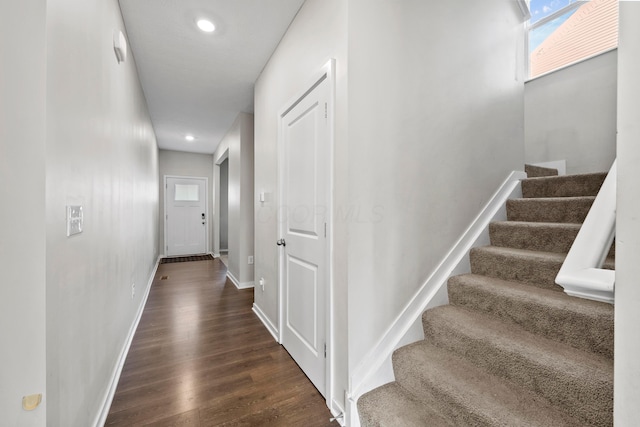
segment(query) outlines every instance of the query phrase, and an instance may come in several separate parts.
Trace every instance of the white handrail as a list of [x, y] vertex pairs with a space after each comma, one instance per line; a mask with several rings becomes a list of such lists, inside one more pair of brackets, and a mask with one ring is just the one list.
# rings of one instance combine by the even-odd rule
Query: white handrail
[[568, 295], [610, 303], [614, 302], [615, 271], [601, 268], [606, 258], [615, 236], [616, 204], [616, 160], [612, 166], [567, 256], [556, 278], [556, 283], [564, 288]]

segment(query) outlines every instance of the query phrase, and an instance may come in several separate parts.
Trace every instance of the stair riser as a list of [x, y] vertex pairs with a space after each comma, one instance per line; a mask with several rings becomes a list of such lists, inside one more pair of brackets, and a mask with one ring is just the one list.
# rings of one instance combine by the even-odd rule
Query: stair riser
[[567, 253], [571, 247], [580, 228], [573, 225], [569, 225], [565, 228], [559, 227], [530, 227], [526, 225], [514, 225], [502, 223], [492, 223], [489, 228], [490, 234], [491, 244], [495, 246], [559, 253]]
[[610, 315], [598, 313], [590, 315], [567, 310], [562, 307], [550, 307], [534, 299], [518, 299], [498, 290], [494, 290], [486, 286], [467, 286], [457, 277], [452, 277], [448, 283], [449, 302], [454, 305], [461, 306], [519, 326], [528, 331], [556, 341], [564, 343], [581, 350], [600, 354], [612, 360], [613, 356], [613, 310]]
[[512, 221], [539, 222], [568, 223], [583, 223], [590, 208], [593, 203], [593, 198], [582, 198], [580, 199], [516, 199], [508, 200], [506, 205], [507, 213], [507, 220]]
[[577, 426], [582, 427], [584, 423], [573, 420], [536, 394], [498, 378], [479, 368], [470, 364], [469, 361], [433, 346], [425, 340], [405, 347], [396, 351], [393, 356], [393, 364], [396, 381], [401, 387], [448, 420], [457, 426], [501, 426], [544, 427], [553, 425], [554, 427]]
[[571, 416], [580, 419], [587, 425], [602, 426], [612, 424], [613, 401], [613, 382], [586, 381], [583, 376], [573, 376], [571, 372], [560, 371], [552, 368], [542, 360], [533, 360], [527, 356], [527, 350], [502, 346], [464, 334], [432, 319], [427, 314], [423, 319], [425, 338], [432, 344], [465, 358], [473, 364], [492, 374], [510, 381], [535, 392], [564, 410]]
[[423, 427], [427, 424], [431, 427], [449, 427], [454, 425], [443, 418], [439, 414], [427, 407], [393, 381], [361, 396], [357, 403], [361, 427], [395, 427], [400, 425], [404, 427]]
[[486, 416], [481, 411], [477, 411], [464, 405], [464, 402], [454, 396], [443, 386], [447, 382], [433, 378], [418, 378], [408, 372], [395, 372], [396, 381], [422, 401], [425, 405], [437, 408], [442, 417], [452, 422], [452, 425], [461, 426], [491, 427], [496, 425]]
[[528, 178], [538, 177], [553, 176], [558, 176], [558, 170], [556, 169], [537, 166], [531, 165], [525, 165], [525, 172]]
[[566, 197], [589, 196], [596, 196], [606, 176], [603, 172], [599, 174], [579, 175], [525, 179], [521, 182], [523, 197], [527, 198], [548, 197]]
[[471, 270], [472, 274], [478, 274], [505, 280], [509, 280], [527, 283], [542, 288], [562, 291], [561, 287], [555, 284], [555, 279], [562, 263], [555, 260], [548, 260], [530, 259], [480, 251], [475, 248], [470, 252]]

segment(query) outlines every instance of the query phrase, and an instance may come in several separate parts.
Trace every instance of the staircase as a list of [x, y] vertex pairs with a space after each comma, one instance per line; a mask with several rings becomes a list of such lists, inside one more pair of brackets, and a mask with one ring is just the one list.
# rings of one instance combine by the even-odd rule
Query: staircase
[[[425, 311], [422, 317], [425, 339], [395, 350], [392, 361], [396, 380], [362, 395], [357, 404], [362, 426], [607, 426], [613, 425], [613, 305], [568, 296], [553, 281], [605, 177], [605, 173], [558, 176], [556, 171], [527, 167], [528, 179], [522, 181], [523, 198], [507, 201], [507, 221], [491, 223], [490, 230], [491, 246], [475, 248], [470, 251], [471, 273], [450, 278], [448, 282], [449, 304]], [[614, 249], [604, 266], [612, 269]]]

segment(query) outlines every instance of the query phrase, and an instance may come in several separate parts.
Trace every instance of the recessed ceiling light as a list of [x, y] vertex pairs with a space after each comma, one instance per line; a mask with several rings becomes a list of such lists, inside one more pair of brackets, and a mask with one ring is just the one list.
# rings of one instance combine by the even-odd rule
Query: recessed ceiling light
[[197, 21], [197, 25], [202, 31], [207, 32], [213, 32], [215, 29], [215, 25], [210, 21], [205, 19], [201, 19]]
[[195, 140], [195, 137], [192, 135], [186, 135], [185, 138], [185, 140], [190, 141], [190, 142]]

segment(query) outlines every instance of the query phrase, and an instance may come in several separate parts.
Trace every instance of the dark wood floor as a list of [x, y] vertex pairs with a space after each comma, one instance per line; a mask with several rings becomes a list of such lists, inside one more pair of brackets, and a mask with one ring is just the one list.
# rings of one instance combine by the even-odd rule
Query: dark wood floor
[[330, 413], [322, 397], [283, 348], [277, 344], [252, 311], [253, 290], [237, 290], [226, 278], [226, 268], [218, 258], [214, 260], [160, 265], [143, 314], [129, 352], [106, 423], [107, 426], [139, 426], [143, 425], [166, 426], [337, 426], [337, 422], [329, 423]]

